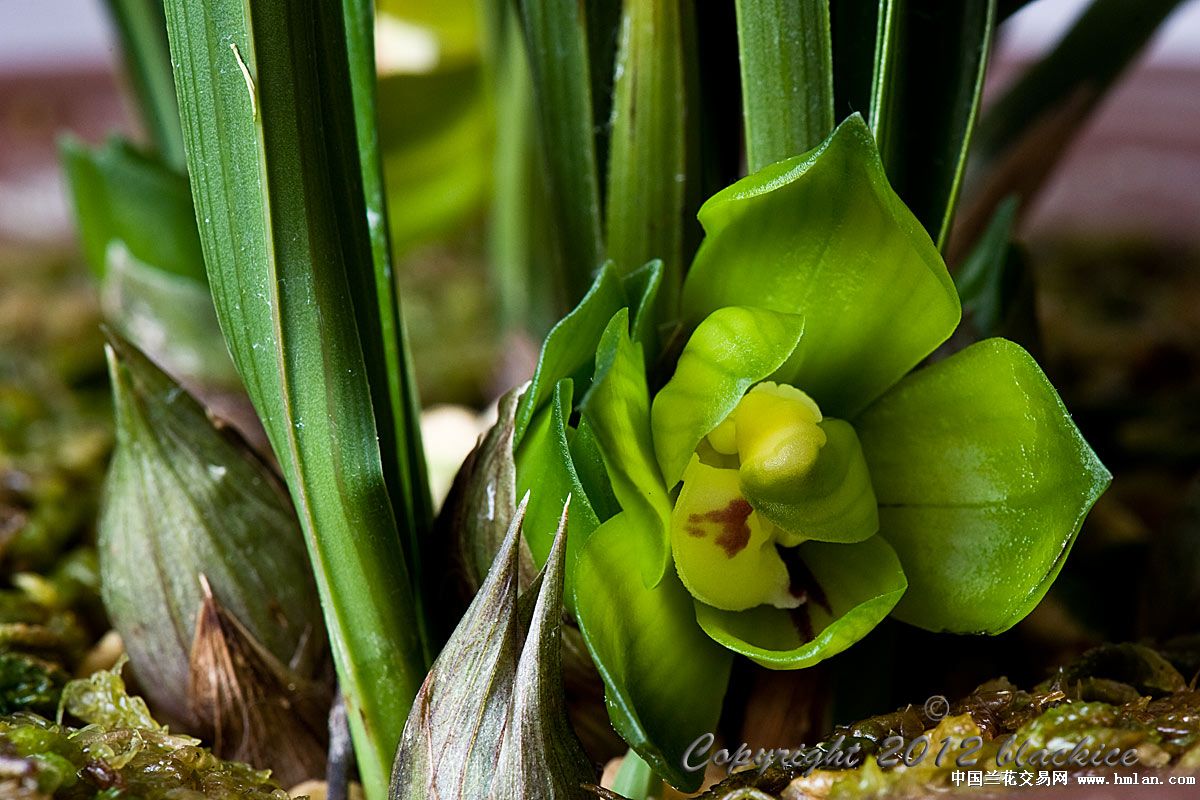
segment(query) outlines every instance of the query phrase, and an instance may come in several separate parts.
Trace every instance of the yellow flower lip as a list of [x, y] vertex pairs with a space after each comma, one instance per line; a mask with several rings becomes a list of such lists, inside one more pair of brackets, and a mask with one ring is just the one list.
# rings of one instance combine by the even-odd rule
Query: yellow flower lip
[[683, 484], [671, 518], [671, 539], [676, 568], [687, 589], [699, 600], [721, 610], [740, 611], [763, 605], [794, 609], [806, 600], [792, 591], [788, 557], [796, 555], [780, 550], [794, 548], [809, 540], [853, 543], [870, 537], [878, 530], [878, 509], [855, 433], [849, 423], [824, 417], [816, 403], [804, 392], [792, 386], [763, 381], [750, 388], [731, 413], [704, 438], [683, 475]]

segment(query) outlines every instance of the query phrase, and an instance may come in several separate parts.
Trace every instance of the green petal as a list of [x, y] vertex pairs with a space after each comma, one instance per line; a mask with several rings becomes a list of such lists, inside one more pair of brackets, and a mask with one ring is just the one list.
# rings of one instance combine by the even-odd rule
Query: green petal
[[[895, 552], [879, 535], [857, 544], [805, 543], [797, 550], [820, 591], [809, 590], [807, 603], [799, 609], [788, 610], [765, 606], [741, 612], [721, 611], [697, 601], [695, 605], [696, 618], [705, 632], [719, 643], [769, 669], [796, 669], [808, 667], [843, 651], [861, 639], [885, 618], [905, 592], [905, 576]], [[807, 636], [809, 624], [813, 635], [811, 639]]]
[[1015, 343], [989, 338], [904, 379], [855, 422], [880, 503], [881, 533], [897, 549], [911, 588], [896, 610], [896, 617], [929, 630], [999, 633], [1015, 624], [1037, 605], [1058, 573], [1086, 515], [1112, 478], [1081, 436], [1051, 384], [1031, 356]]
[[536, 411], [546, 404], [559, 381], [564, 378], [586, 379], [586, 370], [592, 365], [597, 343], [613, 315], [626, 304], [621, 284], [610, 265], [605, 265], [586, 295], [574, 309], [559, 321], [549, 333], [542, 348], [537, 366], [529, 387], [522, 397], [517, 411], [514, 442], [519, 444]]
[[658, 535], [650, 540], [656, 557], [643, 563], [647, 583], [657, 583], [668, 569], [670, 561], [667, 539], [671, 505], [655, 459], [650, 430], [649, 397], [641, 345], [631, 341], [628, 331], [629, 311], [623, 308], [614, 315], [602, 336], [596, 355], [596, 370], [591, 387], [581, 404], [582, 417], [591, 428], [610, 477], [613, 491], [622, 508], [636, 519], [638, 525], [647, 530], [656, 530]]
[[677, 483], [700, 441], [732, 412], [751, 385], [765, 379], [781, 367], [796, 348], [804, 331], [804, 320], [799, 316], [750, 307], [725, 307], [714, 311], [695, 330], [682, 352], [674, 375], [655, 398], [652, 413], [654, 444], [659, 465], [668, 487]]
[[536, 566], [540, 568], [545, 564], [554, 542], [554, 534], [565, 504], [570, 496], [569, 534], [567, 541], [567, 581], [569, 589], [573, 578], [573, 566], [583, 545], [600, 523], [578, 475], [568, 442], [566, 420], [570, 413], [572, 400], [572, 380], [563, 378], [555, 387], [551, 403], [536, 414], [528, 428], [524, 439], [515, 451], [516, 471], [516, 497], [530, 493], [523, 531]]
[[607, 704], [612, 723], [624, 740], [663, 777], [684, 792], [698, 789], [702, 774], [683, 772], [680, 761], [688, 746], [701, 735], [715, 730], [729, 676], [732, 654], [709, 639], [695, 622], [692, 598], [671, 570], [656, 586], [647, 587], [637, 566], [658, 557], [649, 539], [658, 532], [642, 530], [633, 514], [622, 513], [603, 524], [590, 538], [578, 561], [575, 587], [577, 616], [585, 643], [605, 683]]
[[860, 542], [873, 536], [879, 529], [878, 507], [867, 466], [854, 428], [843, 420], [825, 419], [817, 425], [826, 433], [826, 441], [812, 469], [800, 479], [783, 481], [755, 480], [764, 470], [757, 470], [755, 463], [743, 461], [740, 471], [742, 491], [758, 513], [783, 530], [807, 540], [847, 543]]
[[697, 321], [721, 306], [745, 305], [804, 315], [806, 333], [785, 368], [775, 379], [804, 389], [831, 416], [849, 418], [892, 385], [947, 338], [960, 320], [959, 302], [945, 265], [925, 230], [889, 187], [871, 133], [858, 115], [846, 119], [825, 143], [807, 154], [766, 167], [710, 198], [698, 214], [707, 234], [684, 284], [684, 316]]

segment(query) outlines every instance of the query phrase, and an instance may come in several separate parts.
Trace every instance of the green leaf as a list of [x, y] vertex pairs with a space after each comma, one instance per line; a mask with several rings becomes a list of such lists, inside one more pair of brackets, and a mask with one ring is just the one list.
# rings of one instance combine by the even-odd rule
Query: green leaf
[[652, 259], [662, 259], [668, 300], [674, 304], [683, 273], [682, 259], [686, 162], [686, 94], [683, 57], [683, 28], [680, 3], [625, 0], [616, 70], [606, 213], [608, 254], [619, 274], [629, 273]]
[[838, 117], [859, 111], [870, 121], [873, 97], [879, 84], [878, 77], [881, 71], [879, 56], [889, 50], [886, 44], [897, 27], [895, 23], [903, 0], [830, 0], [830, 10], [833, 51], [835, 108]]
[[650, 765], [640, 758], [634, 750], [628, 750], [622, 760], [612, 784], [612, 792], [619, 797], [629, 800], [646, 800], [662, 793], [662, 782], [654, 773]]
[[672, 487], [677, 483], [701, 440], [732, 412], [750, 386], [765, 379], [786, 363], [799, 342], [804, 330], [804, 320], [801, 316], [755, 308], [730, 306], [713, 311], [695, 330], [680, 356], [674, 375], [655, 397], [651, 414], [654, 444], [659, 465], [666, 485]]
[[661, 532], [643, 528], [637, 518], [625, 511], [603, 524], [588, 540], [576, 569], [575, 601], [581, 633], [604, 682], [610, 718], [618, 733], [658, 774], [684, 792], [698, 789], [702, 775], [681, 770], [681, 758], [688, 746], [700, 736], [716, 729], [733, 655], [707, 638], [696, 623], [692, 599], [672, 570], [655, 586], [647, 586], [638, 567], [658, 559], [652, 538]]
[[829, 0], [736, 0], [747, 158], [751, 172], [807, 151], [819, 144], [834, 127], [833, 88], [833, 63], [829, 16]]
[[964, 313], [973, 328], [985, 337], [997, 335], [1011, 312], [1022, 278], [1019, 261], [1010, 258], [1012, 247], [1011, 239], [1018, 206], [1018, 199], [1011, 195], [997, 209], [988, 227], [967, 258], [954, 274], [954, 281], [962, 303]]
[[696, 618], [705, 632], [722, 645], [770, 669], [796, 669], [809, 667], [841, 652], [864, 637], [887, 616], [905, 592], [905, 575], [893, 550], [879, 535], [853, 545], [812, 542], [799, 545], [798, 556], [810, 574], [809, 581], [799, 588], [807, 592], [806, 602], [797, 609], [788, 610], [765, 606], [738, 612], [722, 611], [695, 601]]
[[540, 123], [541, 145], [545, 158], [550, 188], [551, 210], [555, 217], [558, 240], [570, 299], [582, 296], [605, 259], [601, 231], [601, 211], [588, 48], [588, 33], [583, 4], [576, 3], [545, 3], [538, 0], [517, 0], [521, 12]]
[[949, 336], [961, 317], [958, 298], [943, 261], [923, 228], [889, 187], [871, 135], [861, 117], [853, 115], [828, 140], [811, 153], [765, 168], [712, 197], [699, 215], [707, 233], [684, 287], [684, 315], [694, 322], [723, 306], [746, 305], [804, 316], [806, 330], [790, 361], [774, 378], [808, 392], [827, 415], [849, 419], [910, 370]]
[[367, 366], [355, 321], [373, 299], [352, 297], [352, 287], [368, 285], [374, 276], [363, 196], [352, 188], [361, 171], [353, 122], [341, 9], [312, 2], [217, 0], [198, 5], [187, 0], [168, 0], [166, 10], [186, 147], [204, 253], [218, 316], [235, 362], [279, 460], [309, 546], [368, 800], [384, 797], [389, 767], [408, 707], [425, 671], [408, 571], [392, 505], [384, 475]]
[[530, 495], [525, 535], [536, 566], [544, 565], [554, 543], [550, 537], [565, 504], [570, 500], [573, 510], [570, 523], [571, 535], [567, 543], [568, 585], [570, 586], [577, 554], [599, 523], [576, 469], [568, 440], [567, 420], [572, 412], [573, 386], [571, 379], [563, 379], [556, 385], [552, 401], [536, 415], [519, 447], [515, 451], [517, 496]]
[[1003, 339], [989, 339], [908, 376], [855, 421], [880, 503], [881, 533], [897, 551], [911, 587], [894, 614], [901, 619], [929, 630], [999, 633], [1017, 623], [1037, 605], [1060, 570], [1088, 511], [1112, 479], [1083, 439], [1047, 378], [1032, 358], [1020, 347]]
[[113, 137], [94, 151], [72, 137], [65, 137], [59, 145], [74, 205], [82, 248], [89, 264], [99, 277], [104, 277], [110, 248], [116, 242], [140, 261], [164, 272], [202, 283], [206, 281], [205, 268], [187, 176], [140, 152], [127, 142]]
[[995, 0], [971, 0], [948, 3], [941, 0], [904, 0], [897, 27], [880, 29], [875, 91], [870, 120], [892, 186], [930, 233], [940, 249], [944, 249], [949, 235], [969, 146], [979, 108], [995, 22]]
[[582, 416], [591, 427], [604, 460], [614, 493], [622, 508], [645, 530], [659, 530], [659, 535], [652, 540], [657, 558], [644, 564], [644, 579], [649, 583], [658, 582], [671, 565], [665, 535], [669, 525], [671, 503], [659, 472], [654, 452], [650, 427], [650, 403], [641, 346], [631, 340], [628, 331], [629, 310], [623, 309], [615, 314], [604, 332], [596, 352], [596, 368], [592, 384], [581, 403]]
[[[341, 212], [350, 216], [341, 227], [353, 230], [365, 224], [367, 235], [348, 237], [357, 248], [350, 257], [356, 265], [369, 258], [374, 270], [351, 269], [347, 271], [371, 392], [385, 479], [404, 538], [406, 564], [412, 577], [427, 659], [431, 659], [439, 643], [430, 641], [424, 609], [429, 588], [422, 569], [422, 543], [429, 535], [434, 513], [421, 437], [420, 406], [394, 274], [378, 132], [373, 0], [343, 0], [346, 53], [352, 105], [339, 90], [329, 93], [330, 118], [343, 126], [335, 140], [344, 150], [332, 162], [344, 166]], [[333, 77], [338, 74], [340, 49], [330, 49], [325, 72], [333, 86], [344, 85]], [[355, 153], [359, 161], [357, 171], [347, 165]], [[326, 26], [336, 32], [336, 21]]]
[[240, 382], [221, 337], [208, 286], [192, 200], [186, 176], [141, 153], [122, 140], [112, 139], [93, 151], [69, 136], [60, 146], [84, 254], [100, 282], [101, 307], [108, 324], [180, 378], [209, 389], [240, 389]]
[[519, 445], [535, 412], [545, 404], [561, 379], [569, 377], [579, 379], [581, 383], [586, 380], [589, 367], [593, 364], [597, 345], [612, 316], [626, 304], [621, 285], [612, 269], [606, 266], [597, 277], [591, 288], [574, 309], [560, 320], [548, 334], [542, 348], [534, 375], [519, 404], [516, 419], [515, 442]]
[[135, 95], [143, 123], [164, 163], [177, 170], [185, 168], [184, 148], [174, 85], [162, 0], [107, 0], [107, 5], [119, 37], [127, 77]]

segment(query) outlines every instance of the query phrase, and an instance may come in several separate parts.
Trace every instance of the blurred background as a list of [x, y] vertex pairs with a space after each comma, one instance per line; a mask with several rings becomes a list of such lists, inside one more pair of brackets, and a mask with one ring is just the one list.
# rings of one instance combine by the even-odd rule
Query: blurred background
[[[906, 695], [967, 692], [978, 675], [1006, 671], [1016, 682], [1040, 680], [1048, 664], [1060, 663], [1097, 642], [1173, 636], [1200, 629], [1200, 89], [1200, 0], [1183, 2], [1090, 115], [1020, 216], [1022, 314], [1011, 331], [1036, 353], [1116, 481], [1089, 520], [1054, 592], [1027, 622], [998, 639], [955, 640], [884, 626], [875, 637], [904, 637], [929, 654], [953, 645], [961, 686], [923, 660], [890, 673]], [[451, 472], [480, 430], [473, 414], [530, 372], [537, 342], [554, 317], [510, 302], [501, 277], [489, 270], [488, 218], [495, 145], [473, 0], [381, 0], [378, 28], [381, 124], [402, 294], [424, 403], [439, 409], [427, 419], [430, 458]], [[92, 144], [115, 132], [139, 136], [111, 26], [101, 0], [0, 0], [0, 434], [30, 451], [39, 446], [29, 420], [57, 415], [50, 433], [59, 460], [68, 465], [63, 491], [104, 458], [107, 414], [97, 286], [79, 251], [56, 142], [67, 131]], [[984, 104], [1055, 45], [1086, 5], [1086, 0], [1036, 0], [1003, 23], [993, 58]], [[19, 491], [0, 485], [0, 558], [4, 558], [5, 502]]]

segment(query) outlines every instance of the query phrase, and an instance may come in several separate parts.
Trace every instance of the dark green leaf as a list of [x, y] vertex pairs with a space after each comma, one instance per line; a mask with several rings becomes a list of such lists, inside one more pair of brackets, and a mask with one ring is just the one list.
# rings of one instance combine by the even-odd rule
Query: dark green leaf
[[[976, 144], [980, 158], [990, 160], [1015, 143], [1047, 113], [1064, 106], [1079, 92], [1087, 98], [1087, 109], [1099, 101], [1118, 76], [1142, 49], [1162, 23], [1180, 4], [1180, 0], [1147, 0], [1134, 4], [1119, 0], [1094, 0], [1052, 51], [1030, 69], [988, 109], [980, 121]], [[1086, 109], [1073, 107], [1074, 127], [1087, 119]]]
[[737, 10], [747, 159], [751, 172], [807, 151], [819, 144], [834, 127], [833, 89], [833, 68], [828, 0], [737, 0]]
[[960, 320], [958, 298], [942, 259], [923, 228], [889, 187], [870, 133], [860, 116], [854, 115], [815, 151], [759, 171], [711, 198], [699, 213], [708, 235], [685, 282], [684, 314], [694, 324], [718, 308], [735, 305], [754, 306], [804, 316], [805, 332], [788, 364], [775, 375], [777, 380], [797, 386], [814, 398], [825, 414], [847, 419], [894, 383], [947, 338]]
[[[368, 374], [385, 478], [404, 540], [406, 562], [412, 578], [428, 658], [436, 648], [425, 630], [425, 580], [422, 569], [422, 542], [429, 536], [433, 513], [420, 428], [420, 407], [393, 270], [377, 122], [373, 0], [344, 0], [343, 5], [346, 47], [344, 57], [338, 47], [328, 50], [325, 85], [335, 87], [327, 93], [328, 119], [351, 128], [328, 138], [342, 149], [333, 153], [330, 162], [343, 168], [340, 211], [352, 215], [339, 226], [350, 231], [365, 225], [368, 236], [345, 237], [359, 247], [350, 257], [354, 265], [369, 257], [374, 271], [352, 267], [347, 272], [357, 315], [358, 331]], [[346, 101], [337, 78], [340, 58], [345, 58], [353, 103], [349, 108], [337, 104]], [[359, 170], [346, 168], [356, 152]], [[338, 29], [336, 19], [325, 24], [332, 33]]]
[[996, 206], [1012, 193], [1027, 201], [1037, 192], [1059, 161], [1064, 151], [1118, 78], [1169, 15], [1179, 6], [1181, 0], [1149, 0], [1137, 4], [1118, 0], [1094, 0], [1049, 55], [1027, 70], [980, 118], [969, 171], [969, 205], [961, 223], [963, 243], [972, 244], [993, 215]]
[[684, 29], [679, 0], [661, 2], [625, 1], [617, 59], [611, 147], [608, 165], [607, 220], [607, 252], [619, 274], [628, 274], [654, 258], [664, 263], [665, 299], [673, 306], [682, 278], [684, 205], [687, 158], [686, 135], [686, 95], [683, 56]]
[[875, 91], [870, 120], [892, 185], [942, 250], [948, 238], [979, 105], [995, 22], [995, 0], [966, 0], [949, 3], [938, 0], [902, 0], [899, 15], [892, 18], [894, 29], [880, 28]]
[[1037, 605], [1059, 572], [1089, 509], [1112, 479], [1078, 431], [1053, 388], [1034, 360], [1021, 347], [1002, 339], [988, 339], [906, 377], [855, 421], [880, 505], [880, 533], [897, 550], [910, 588], [894, 613], [900, 619], [931, 630], [999, 633], [1017, 623]]
[[143, 123], [164, 163], [177, 170], [185, 169], [184, 149], [174, 85], [162, 0], [105, 0], [119, 36], [128, 79], [136, 97]]
[[545, 3], [538, 0], [519, 0], [540, 123], [540, 142], [548, 173], [552, 213], [555, 217], [562, 264], [571, 300], [583, 296], [595, 272], [604, 261], [604, 249], [601, 233], [601, 212], [585, 6], [578, 3]]
[[308, 0], [261, 0], [248, 6], [239, 0], [217, 0], [199, 5], [185, 0], [168, 0], [166, 7], [186, 147], [203, 248], [217, 311], [234, 359], [280, 463], [308, 541], [354, 739], [360, 772], [369, 800], [381, 798], [404, 716], [425, 670], [410, 582], [392, 505], [382, 463], [368, 368], [355, 321], [374, 301], [352, 295], [352, 288], [371, 285], [375, 275], [361, 182], [341, 9]]

